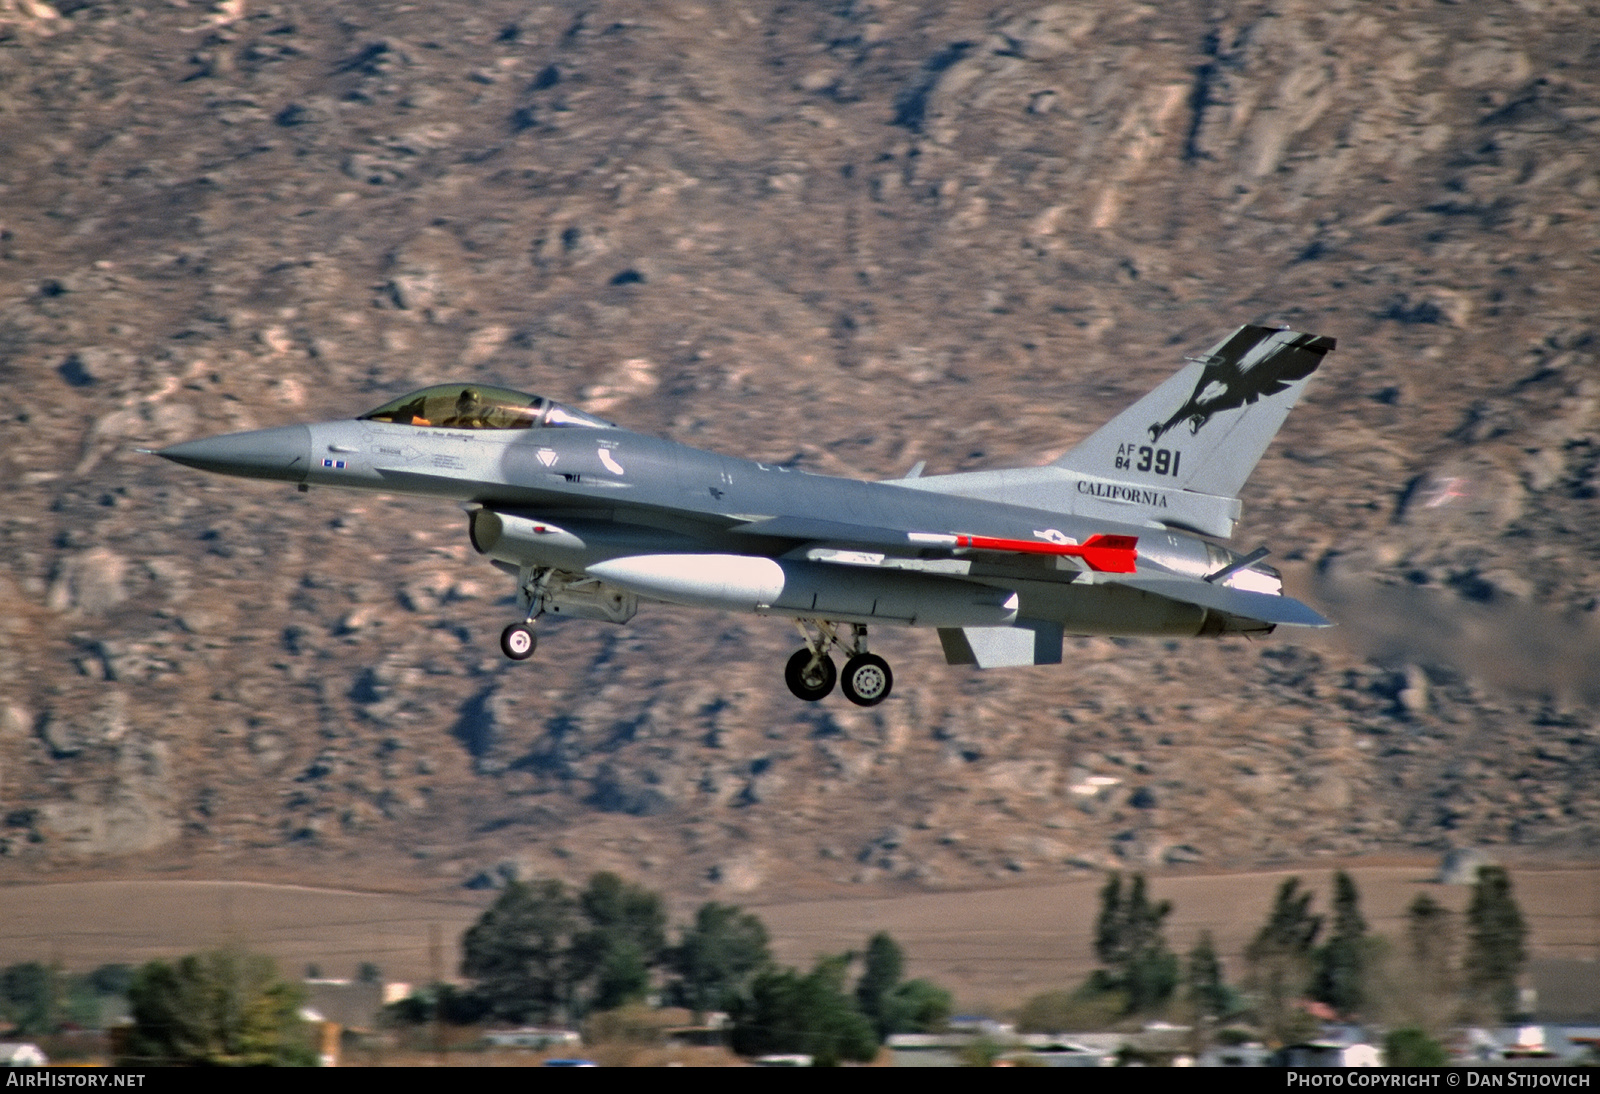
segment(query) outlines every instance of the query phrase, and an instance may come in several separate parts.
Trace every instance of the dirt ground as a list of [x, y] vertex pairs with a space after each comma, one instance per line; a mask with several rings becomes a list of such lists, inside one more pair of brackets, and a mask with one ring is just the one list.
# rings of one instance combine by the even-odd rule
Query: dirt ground
[[[0, 965], [27, 960], [53, 961], [80, 971], [111, 960], [131, 963], [234, 942], [271, 954], [289, 974], [315, 965], [324, 976], [351, 976], [361, 962], [377, 962], [388, 978], [415, 982], [455, 974], [458, 938], [493, 897], [485, 892], [448, 899], [249, 882], [128, 880], [9, 886], [0, 890]], [[861, 947], [874, 931], [889, 930], [908, 952], [908, 975], [928, 977], [954, 991], [961, 1008], [1003, 1011], [1035, 993], [1074, 984], [1092, 968], [1090, 941], [1101, 878], [1040, 886], [887, 897], [751, 905], [769, 927], [779, 960], [803, 966], [819, 953]], [[1321, 865], [1297, 870], [1152, 878], [1153, 896], [1174, 902], [1166, 936], [1175, 950], [1187, 951], [1203, 929], [1212, 931], [1231, 977], [1242, 971], [1242, 950], [1265, 917], [1275, 889], [1293, 874], [1318, 893], [1314, 910], [1327, 911], [1332, 869]], [[1600, 960], [1600, 867], [1514, 869], [1514, 889], [1531, 929], [1530, 952], [1537, 957]], [[1372, 931], [1398, 936], [1404, 908], [1422, 891], [1457, 911], [1465, 907], [1469, 888], [1437, 884], [1434, 866], [1421, 862], [1351, 866]], [[687, 905], [674, 909], [682, 920], [693, 910]]]

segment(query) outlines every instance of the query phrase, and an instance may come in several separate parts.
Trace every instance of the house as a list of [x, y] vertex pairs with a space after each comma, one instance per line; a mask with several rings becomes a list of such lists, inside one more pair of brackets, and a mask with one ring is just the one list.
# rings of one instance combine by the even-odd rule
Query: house
[[36, 1044], [17, 1042], [0, 1042], [0, 1066], [9, 1067], [41, 1067], [48, 1065], [48, 1058]]

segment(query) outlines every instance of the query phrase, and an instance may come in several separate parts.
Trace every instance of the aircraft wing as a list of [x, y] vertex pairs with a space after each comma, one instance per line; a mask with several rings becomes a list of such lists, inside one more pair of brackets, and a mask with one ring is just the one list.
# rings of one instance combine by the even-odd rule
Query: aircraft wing
[[813, 541], [834, 544], [864, 547], [894, 547], [904, 549], [910, 546], [905, 532], [878, 526], [870, 526], [798, 516], [781, 516], [735, 525], [727, 530], [732, 533], [750, 535], [804, 542]]

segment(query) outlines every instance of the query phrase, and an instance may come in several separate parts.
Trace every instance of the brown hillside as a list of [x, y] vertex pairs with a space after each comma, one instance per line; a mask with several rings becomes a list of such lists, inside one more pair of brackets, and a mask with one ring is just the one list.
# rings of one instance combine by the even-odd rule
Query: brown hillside
[[[397, 883], [440, 892], [493, 867], [579, 876], [610, 867], [682, 896], [812, 894], [877, 883], [938, 888], [1060, 878], [1105, 864], [1226, 866], [1482, 844], [1504, 855], [1592, 856], [1597, 834], [1600, 395], [1594, 304], [1600, 284], [1600, 6], [1576, 2], [873, 3], [220, 3], [0, 0], [0, 469], [9, 487], [0, 515], [0, 876], [17, 879], [101, 869]], [[795, 635], [781, 622], [652, 608], [628, 626], [553, 624], [531, 664], [505, 662], [493, 637], [511, 617], [510, 582], [473, 554], [452, 506], [207, 478], [134, 451], [214, 432], [355, 414], [427, 381], [470, 375], [593, 406], [629, 426], [721, 451], [866, 477], [1035, 463], [1062, 450], [1222, 334], [1244, 321], [1291, 324], [1341, 343], [1247, 488], [1241, 546], [1269, 543], [1298, 589], [1342, 623], [1333, 636], [1180, 643], [1078, 639], [1063, 666], [986, 674], [945, 666], [929, 633], [874, 634], [899, 674], [896, 696], [875, 710], [794, 701], [780, 680]]]

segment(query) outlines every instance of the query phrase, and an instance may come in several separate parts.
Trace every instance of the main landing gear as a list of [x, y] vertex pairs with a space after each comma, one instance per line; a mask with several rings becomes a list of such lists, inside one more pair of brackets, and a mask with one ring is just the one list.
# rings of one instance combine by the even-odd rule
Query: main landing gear
[[[796, 622], [807, 644], [789, 659], [785, 669], [785, 680], [794, 696], [806, 701], [817, 701], [829, 694], [837, 682], [847, 699], [857, 705], [868, 707], [877, 705], [889, 696], [893, 683], [892, 672], [884, 659], [868, 652], [866, 648], [867, 635], [865, 625], [853, 624], [849, 646], [839, 637], [836, 625], [825, 621], [813, 621], [818, 633], [814, 639], [801, 623]], [[835, 645], [849, 653], [842, 675], [836, 670], [829, 651]]]

